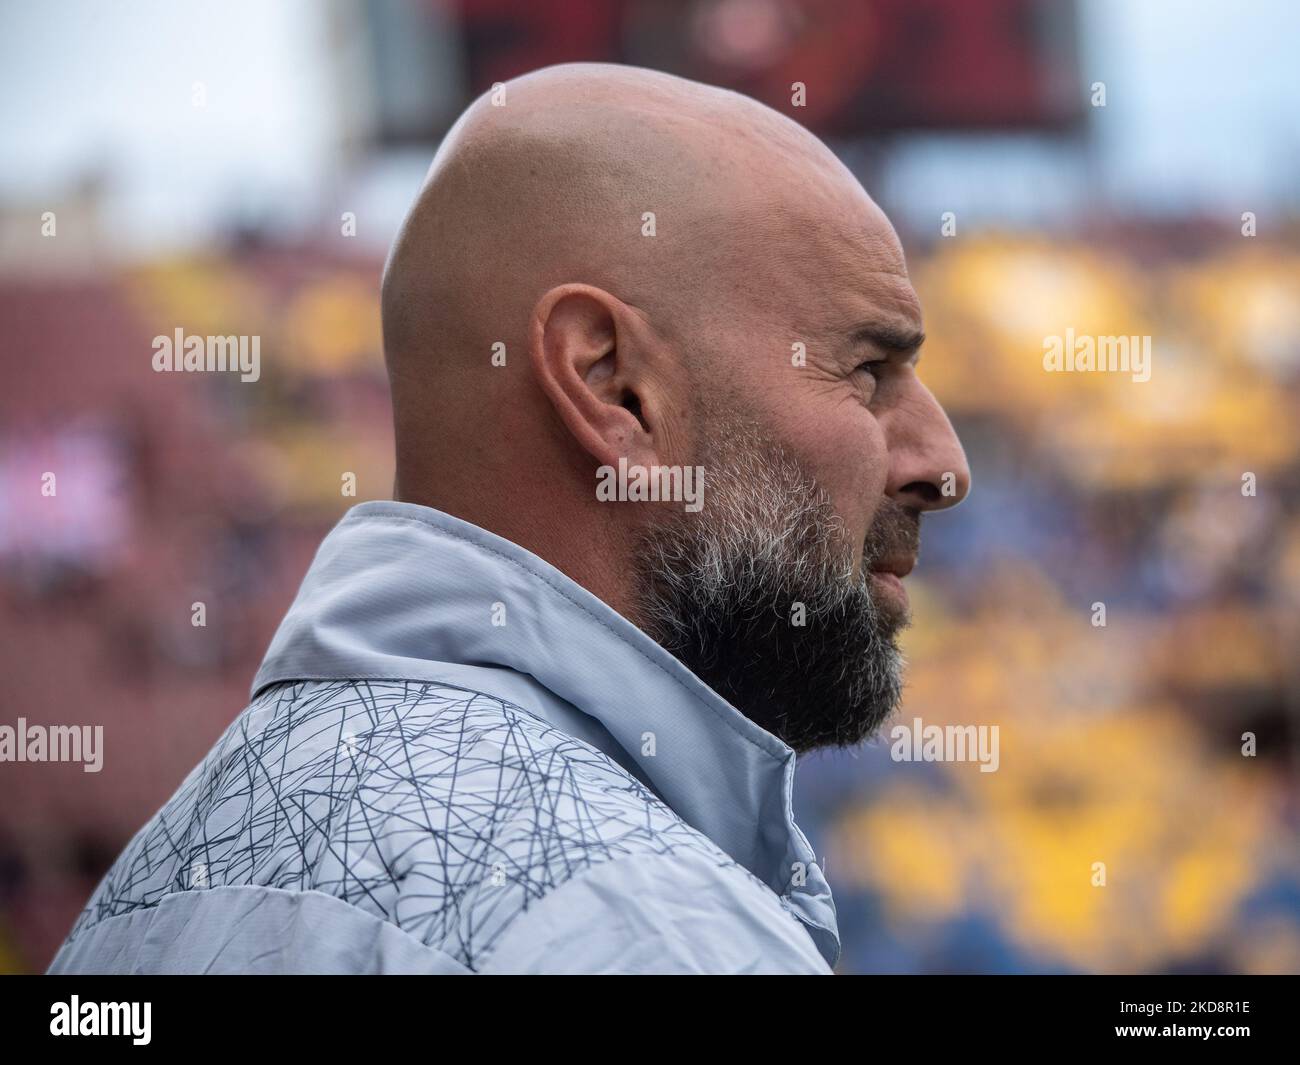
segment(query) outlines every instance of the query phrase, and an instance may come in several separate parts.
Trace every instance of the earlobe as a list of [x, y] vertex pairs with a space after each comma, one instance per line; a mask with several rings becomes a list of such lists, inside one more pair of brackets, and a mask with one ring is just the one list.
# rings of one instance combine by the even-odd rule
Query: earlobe
[[636, 390], [641, 386], [634, 342], [625, 326], [630, 314], [629, 309], [609, 293], [589, 285], [567, 284], [548, 291], [536, 305], [530, 325], [529, 355], [540, 385], [557, 414], [577, 443], [602, 465], [614, 465], [620, 457], [639, 461], [642, 452], [651, 446], [641, 415], [641, 402]]

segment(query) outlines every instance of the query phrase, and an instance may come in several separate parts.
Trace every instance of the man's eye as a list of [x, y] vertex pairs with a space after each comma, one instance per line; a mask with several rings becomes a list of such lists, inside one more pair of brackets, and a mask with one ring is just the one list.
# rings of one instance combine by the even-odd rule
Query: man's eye
[[868, 373], [875, 378], [879, 379], [881, 373], [887, 364], [887, 360], [873, 360], [862, 363], [855, 370]]

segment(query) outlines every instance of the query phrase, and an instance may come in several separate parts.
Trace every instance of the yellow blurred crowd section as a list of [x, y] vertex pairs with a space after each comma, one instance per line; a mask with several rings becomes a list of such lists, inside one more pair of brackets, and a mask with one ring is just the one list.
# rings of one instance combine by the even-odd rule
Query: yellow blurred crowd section
[[[1109, 487], [1151, 487], [1182, 476], [1200, 478], [1249, 470], [1262, 475], [1295, 461], [1298, 446], [1295, 378], [1300, 369], [1300, 254], [1239, 237], [1240, 248], [1193, 263], [1144, 266], [1117, 252], [1041, 238], [987, 238], [941, 246], [911, 271], [925, 307], [928, 337], [923, 376], [953, 414], [989, 414], [1031, 433], [1037, 445], [1056, 450], [1063, 473], [1083, 483]], [[1068, 327], [1078, 336], [1152, 336], [1152, 378], [1140, 384], [1114, 373], [1047, 373], [1042, 370], [1043, 338], [1063, 334]]]
[[[933, 590], [915, 604], [926, 622], [905, 647], [913, 665], [903, 719], [936, 724], [997, 725], [1000, 729], [999, 769], [986, 775], [974, 764], [934, 763], [944, 784], [897, 773], [868, 801], [845, 808], [835, 826], [836, 889], [856, 884], [880, 896], [891, 921], [919, 936], [972, 908], [996, 913], [1016, 946], [1083, 971], [1159, 971], [1180, 960], [1210, 953], [1245, 971], [1294, 971], [1300, 967], [1300, 924], [1294, 916], [1265, 930], [1239, 926], [1239, 908], [1252, 893], [1276, 879], [1293, 880], [1300, 872], [1294, 829], [1294, 763], [1243, 757], [1240, 735], [1212, 727], [1209, 738], [1165, 688], [1161, 671], [1181, 665], [1178, 625], [1151, 614], [1093, 629], [1085, 611], [1069, 610], [1049, 583], [1027, 566], [989, 573], [978, 611], [959, 617]], [[1275, 681], [1285, 647], [1257, 647], [1249, 617], [1207, 618], [1213, 660], [1180, 679], [1214, 693], [1244, 665]]]
[[[358, 498], [385, 498], [391, 485], [392, 463], [385, 380], [380, 349], [380, 320], [374, 264], [360, 271], [355, 264], [307, 270], [307, 277], [275, 278], [265, 266], [252, 273], [232, 258], [157, 263], [137, 270], [128, 278], [128, 290], [139, 316], [144, 320], [185, 322], [188, 333], [261, 335], [266, 387], [239, 392], [248, 405], [248, 431], [236, 442], [276, 505], [309, 512], [336, 513], [340, 497], [339, 470], [357, 474]], [[311, 402], [304, 402], [302, 386], [316, 389]]]

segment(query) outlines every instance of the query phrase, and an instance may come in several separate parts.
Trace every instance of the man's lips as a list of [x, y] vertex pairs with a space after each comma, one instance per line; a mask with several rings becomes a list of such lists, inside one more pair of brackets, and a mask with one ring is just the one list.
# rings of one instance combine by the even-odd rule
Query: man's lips
[[870, 577], [872, 584], [878, 595], [883, 595], [886, 600], [891, 600], [895, 611], [906, 612], [910, 604], [909, 596], [901, 578], [893, 573], [877, 571], [871, 571]]
[[895, 556], [879, 561], [870, 571], [871, 581], [878, 591], [894, 601], [895, 609], [905, 614], [911, 602], [902, 580], [912, 571], [916, 561], [915, 556]]
[[871, 569], [871, 574], [893, 575], [901, 580], [911, 572], [915, 565], [916, 559], [915, 555], [900, 555], [886, 558], [876, 563]]

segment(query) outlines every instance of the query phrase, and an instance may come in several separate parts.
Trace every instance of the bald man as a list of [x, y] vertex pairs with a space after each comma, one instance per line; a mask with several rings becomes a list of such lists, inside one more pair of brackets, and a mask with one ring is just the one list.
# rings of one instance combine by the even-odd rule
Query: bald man
[[899, 243], [887, 219], [831, 151], [790, 119], [734, 93], [635, 68], [574, 64], [509, 81], [470, 107], [446, 137], [390, 255], [383, 281], [383, 324], [397, 439], [395, 501], [357, 505], [326, 538], [253, 683], [252, 702], [106, 875], [52, 966], [54, 972], [830, 973], [841, 950], [830, 888], [791, 810], [796, 753], [863, 742], [897, 707], [901, 685], [896, 634], [909, 618], [903, 580], [917, 559], [920, 514], [956, 504], [968, 490], [967, 461], [943, 411], [915, 374], [923, 324]]

